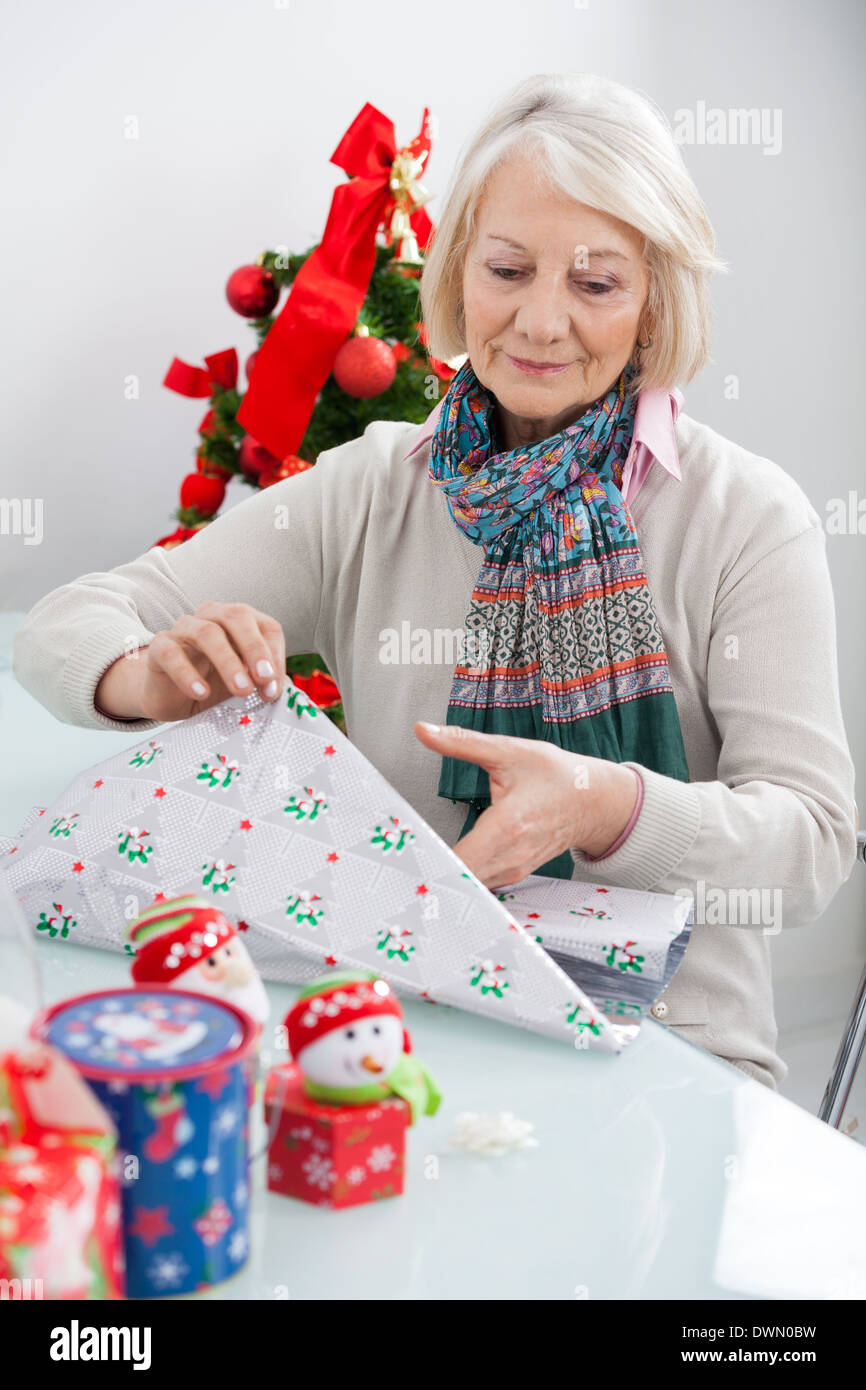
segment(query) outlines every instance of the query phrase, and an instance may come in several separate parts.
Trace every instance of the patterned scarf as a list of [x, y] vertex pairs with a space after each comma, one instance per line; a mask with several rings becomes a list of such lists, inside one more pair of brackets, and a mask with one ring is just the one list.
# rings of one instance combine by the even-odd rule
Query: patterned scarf
[[[557, 435], [510, 451], [497, 450], [495, 400], [477, 378], [468, 359], [452, 379], [432, 438], [429, 477], [444, 493], [454, 523], [485, 552], [464, 628], [464, 647], [454, 673], [446, 723], [485, 732], [548, 740], [566, 749], [618, 762], [631, 761], [687, 782], [689, 774], [664, 647], [653, 608], [634, 524], [621, 492], [623, 466], [633, 435], [636, 398], [628, 389], [637, 369], [629, 364], [609, 392]], [[443, 760], [438, 794], [470, 803], [464, 835], [491, 800], [487, 773], [472, 763], [445, 756]], [[537, 871], [570, 879], [574, 863], [566, 851]]]

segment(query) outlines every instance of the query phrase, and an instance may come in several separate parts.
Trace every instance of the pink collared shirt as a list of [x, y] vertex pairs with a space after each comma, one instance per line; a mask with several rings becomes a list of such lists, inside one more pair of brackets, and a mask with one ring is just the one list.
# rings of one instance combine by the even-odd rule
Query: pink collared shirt
[[[624, 464], [622, 492], [627, 506], [632, 503], [649, 472], [653, 462], [657, 462], [680, 482], [681, 477], [674, 425], [685, 399], [677, 387], [669, 391], [659, 388], [649, 388], [638, 395], [632, 444]], [[625, 843], [638, 819], [643, 802], [644, 783], [639, 771], [633, 767], [638, 781], [638, 796], [628, 823], [612, 845], [601, 855], [588, 857], [592, 863], [606, 859]], [[419, 429], [403, 459], [409, 460], [432, 436], [444, 400], [443, 396]]]
[[[658, 463], [679, 481], [681, 477], [674, 430], [674, 424], [685, 399], [677, 387], [669, 391], [661, 388], [650, 388], [638, 394], [632, 443], [623, 468], [623, 497], [628, 506], [634, 500], [654, 461]], [[444, 395], [413, 437], [405, 459], [412, 457], [431, 438], [444, 401]]]

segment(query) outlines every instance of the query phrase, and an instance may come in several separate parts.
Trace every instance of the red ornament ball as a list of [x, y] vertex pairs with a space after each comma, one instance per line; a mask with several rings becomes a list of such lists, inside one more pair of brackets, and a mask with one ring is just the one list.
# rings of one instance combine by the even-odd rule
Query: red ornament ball
[[393, 351], [390, 346], [381, 339], [370, 335], [350, 337], [340, 348], [334, 361], [333, 374], [341, 389], [355, 398], [366, 399], [382, 394], [390, 387], [395, 377], [397, 365]]
[[183, 508], [193, 509], [205, 516], [212, 515], [218, 510], [224, 499], [226, 488], [225, 482], [222, 478], [197, 472], [189, 474], [183, 480], [180, 491], [180, 501]]
[[270, 314], [279, 299], [279, 289], [271, 272], [258, 265], [247, 265], [235, 270], [229, 278], [226, 285], [226, 294], [229, 304], [238, 314], [251, 319], [263, 318]]
[[246, 434], [240, 444], [238, 454], [238, 462], [242, 472], [250, 479], [257, 480], [262, 472], [278, 467], [280, 461], [251, 436]]
[[314, 466], [310, 463], [296, 455], [289, 455], [273, 468], [264, 470], [259, 477], [259, 486], [263, 489]]
[[174, 548], [193, 536], [209, 522], [203, 521], [192, 527], [177, 527], [175, 531], [153, 543], [167, 550]]

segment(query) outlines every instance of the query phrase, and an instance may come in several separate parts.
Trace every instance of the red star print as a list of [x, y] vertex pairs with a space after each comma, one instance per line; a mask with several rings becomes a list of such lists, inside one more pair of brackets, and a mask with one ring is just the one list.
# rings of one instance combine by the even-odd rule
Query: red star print
[[425, 884], [421, 884], [416, 890], [416, 895], [425, 895], [429, 891]]
[[98, 779], [93, 785], [94, 789], [100, 788], [103, 784], [103, 779]]
[[161, 1237], [175, 1233], [175, 1229], [167, 1220], [168, 1206], [162, 1206], [153, 1209], [137, 1208], [135, 1212], [135, 1219], [128, 1229], [128, 1234], [139, 1237], [146, 1245], [153, 1246]]
[[336, 751], [335, 747], [329, 744], [324, 750], [324, 755], [329, 756], [335, 755]]
[[160, 787], [154, 791], [154, 796], [161, 799], [163, 797], [167, 794], [164, 788]]
[[329, 955], [324, 958], [327, 965], [331, 966], [335, 966], [337, 963], [337, 959], [333, 955]]
[[76, 862], [73, 866], [73, 872], [77, 873], [83, 871], [84, 865], [80, 862]]
[[598, 888], [597, 891], [601, 893], [606, 893], [611, 890], [607, 888]]
[[155, 904], [157, 902], [165, 901], [165, 894], [161, 891], [156, 893], [153, 900]]
[[238, 931], [244, 932], [249, 930], [249, 924], [242, 920], [239, 920], [237, 925]]
[[534, 912], [526, 915], [531, 919], [536, 919], [540, 917], [540, 913]]
[[242, 726], [249, 724], [251, 721], [248, 715], [244, 714], [238, 721], [238, 724]]
[[339, 861], [339, 856], [336, 852], [332, 851], [327, 856], [327, 862], [332, 863]]
[[240, 826], [241, 830], [250, 830], [252, 827], [252, 822], [246, 819], [241, 821]]

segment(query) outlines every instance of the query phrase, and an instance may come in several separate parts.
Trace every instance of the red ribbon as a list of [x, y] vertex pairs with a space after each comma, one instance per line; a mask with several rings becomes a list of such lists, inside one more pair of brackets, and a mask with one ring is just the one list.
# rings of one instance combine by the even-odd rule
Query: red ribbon
[[202, 398], [211, 396], [216, 386], [226, 390], [236, 388], [238, 373], [238, 359], [236, 350], [231, 348], [204, 358], [208, 370], [189, 365], [178, 358], [174, 358], [167, 372], [162, 384], [172, 390], [187, 397]]
[[[175, 357], [170, 365], [162, 384], [169, 389], [190, 398], [204, 398], [212, 396], [216, 388], [230, 390], [236, 387], [238, 375], [238, 357], [235, 349], [231, 348], [204, 358], [208, 370], [190, 365]], [[212, 412], [208, 411], [199, 426], [200, 431], [212, 422]]]
[[[369, 286], [376, 256], [376, 234], [394, 200], [388, 183], [397, 151], [393, 122], [368, 102], [346, 131], [330, 160], [350, 174], [350, 181], [335, 189], [322, 240], [295, 275], [287, 301], [258, 351], [253, 375], [236, 418], [243, 428], [280, 460], [298, 451], [320, 391], [331, 372], [337, 352], [355, 326]], [[420, 134], [403, 151], [415, 158], [430, 154], [431, 142], [428, 108], [424, 109]], [[426, 247], [434, 227], [423, 207], [410, 216], [410, 224], [421, 249]]]

